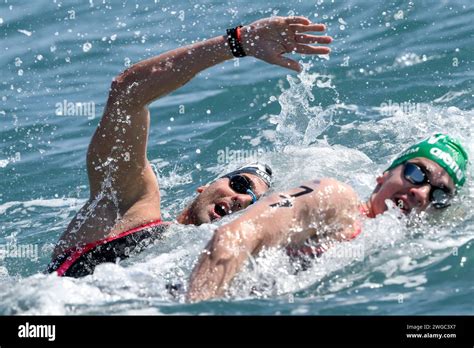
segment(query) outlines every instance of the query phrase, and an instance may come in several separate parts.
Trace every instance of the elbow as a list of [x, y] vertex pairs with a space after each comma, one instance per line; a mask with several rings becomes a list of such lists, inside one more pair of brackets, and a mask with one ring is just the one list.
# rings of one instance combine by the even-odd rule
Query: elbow
[[216, 230], [216, 231], [208, 246], [207, 250], [210, 261], [216, 266], [219, 264], [226, 263], [234, 257], [238, 255], [240, 247], [237, 240], [236, 236], [230, 231], [226, 229], [220, 228]]
[[136, 81], [136, 73], [132, 67], [124, 71], [113, 79], [109, 91], [109, 98], [114, 101], [129, 104], [139, 104], [142, 102], [138, 97], [140, 93], [138, 93], [138, 88], [140, 84]]
[[249, 254], [254, 254], [255, 246], [259, 244], [259, 239], [255, 237], [255, 233], [249, 232], [244, 228], [236, 228], [236, 226], [227, 225], [217, 229], [205, 250], [191, 276], [190, 285], [187, 299], [192, 302], [205, 300], [217, 297], [223, 295], [235, 276], [241, 269]]
[[240, 230], [230, 230], [224, 227], [216, 230], [213, 237], [207, 246], [204, 257], [207, 261], [210, 269], [218, 273], [222, 273], [224, 279], [226, 277], [226, 282], [230, 281], [233, 277], [240, 269], [249, 255], [255, 255], [261, 247], [260, 240], [255, 238], [253, 234], [249, 236]]
[[117, 90], [122, 89], [130, 83], [130, 77], [133, 73], [131, 72], [131, 68], [128, 68], [113, 79], [111, 85], [110, 90], [113, 91]]
[[237, 258], [231, 247], [232, 244], [229, 239], [228, 233], [223, 230], [217, 230], [201, 256], [199, 261], [191, 276], [188, 293], [186, 297], [188, 302], [195, 302], [212, 299], [223, 295], [228, 284], [235, 274]]

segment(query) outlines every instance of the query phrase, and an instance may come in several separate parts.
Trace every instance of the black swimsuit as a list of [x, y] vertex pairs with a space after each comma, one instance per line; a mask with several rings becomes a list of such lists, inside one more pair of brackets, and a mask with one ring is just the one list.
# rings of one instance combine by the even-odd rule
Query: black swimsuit
[[128, 257], [132, 252], [137, 253], [158, 239], [162, 238], [162, 233], [170, 224], [157, 220], [121, 233], [119, 235], [102, 239], [93, 243], [89, 243], [81, 247], [74, 247], [67, 250], [63, 253], [52, 260], [48, 266], [47, 273], [57, 272], [58, 276], [65, 276], [77, 278], [92, 274], [97, 265], [106, 262], [116, 262], [118, 259], [122, 260]]

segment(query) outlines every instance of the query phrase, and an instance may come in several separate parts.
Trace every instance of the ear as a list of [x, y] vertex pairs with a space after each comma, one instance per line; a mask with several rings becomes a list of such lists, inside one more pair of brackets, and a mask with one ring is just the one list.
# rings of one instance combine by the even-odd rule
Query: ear
[[379, 186], [380, 185], [384, 182], [384, 178], [383, 175], [379, 175], [378, 177], [377, 175], [376, 182]]
[[379, 175], [376, 179], [377, 184], [380, 185], [384, 183], [385, 181], [389, 176], [389, 171], [385, 171], [382, 175]]
[[200, 193], [204, 192], [207, 187], [208, 186], [201, 186], [197, 188], [196, 191], [196, 192], [200, 194]]

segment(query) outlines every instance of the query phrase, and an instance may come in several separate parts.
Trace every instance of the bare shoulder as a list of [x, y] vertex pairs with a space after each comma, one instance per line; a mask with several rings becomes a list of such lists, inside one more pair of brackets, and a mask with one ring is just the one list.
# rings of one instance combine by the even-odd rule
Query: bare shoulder
[[332, 178], [324, 178], [319, 181], [319, 185], [317, 191], [316, 198], [318, 201], [320, 208], [335, 215], [345, 215], [351, 212], [357, 211], [357, 207], [359, 203], [358, 195], [352, 187], [347, 184]]
[[358, 200], [358, 195], [350, 185], [344, 183], [332, 178], [324, 178], [320, 180], [319, 189], [321, 193], [331, 193], [332, 196], [337, 199], [340, 198], [344, 198], [346, 202], [352, 203], [350, 202], [357, 204]]
[[[316, 179], [304, 182], [303, 184], [296, 188], [290, 190], [287, 192], [293, 193], [293, 191], [300, 191], [304, 188], [304, 193], [312, 193], [307, 199], [313, 200], [315, 199], [324, 205], [328, 204], [333, 205], [332, 202], [336, 205], [342, 205], [344, 207], [356, 206], [358, 203], [358, 196], [352, 187], [344, 183], [332, 178], [324, 178], [320, 179]], [[302, 195], [303, 192], [291, 196], [297, 196]]]
[[326, 225], [329, 229], [331, 235], [337, 240], [349, 240], [354, 233], [354, 229], [357, 223], [359, 216], [359, 211], [358, 207], [359, 203], [358, 195], [352, 187], [335, 179], [330, 178], [320, 179], [320, 184], [317, 195], [317, 198], [322, 216]]

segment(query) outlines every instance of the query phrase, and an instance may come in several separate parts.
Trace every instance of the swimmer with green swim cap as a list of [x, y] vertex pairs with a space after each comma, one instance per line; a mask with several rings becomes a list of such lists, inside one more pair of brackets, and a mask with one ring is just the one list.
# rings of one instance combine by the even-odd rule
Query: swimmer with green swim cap
[[459, 141], [445, 134], [437, 133], [406, 149], [395, 159], [382, 176], [377, 178], [377, 186], [367, 204], [367, 211], [374, 216], [379, 214], [387, 209], [385, 203], [387, 199], [393, 201], [404, 213], [408, 213], [412, 210], [423, 211], [431, 205], [435, 208], [439, 209], [448, 207], [451, 199], [460, 187], [465, 183], [468, 158], [467, 153], [462, 146]]
[[361, 201], [355, 191], [348, 185], [331, 178], [320, 178], [305, 182], [298, 187], [275, 193], [253, 205], [229, 224], [219, 227], [207, 247], [207, 252], [202, 254], [190, 280], [188, 299], [194, 301], [206, 299], [222, 295], [227, 285], [249, 255], [255, 255], [264, 248], [279, 246], [285, 248], [290, 257], [295, 258], [301, 255], [305, 257], [318, 257], [324, 253], [336, 242], [351, 241], [362, 232], [362, 220], [366, 217], [373, 218], [387, 211], [390, 201], [405, 214], [413, 212], [418, 213], [430, 208], [441, 209], [448, 207], [452, 198], [465, 182], [468, 156], [459, 141], [445, 134], [437, 133], [419, 142], [402, 152], [382, 174], [376, 178], [377, 185], [367, 201]]
[[[250, 56], [268, 63], [298, 72], [303, 69], [297, 60], [291, 59], [293, 54], [315, 55], [330, 54], [330, 49], [324, 45], [331, 43], [333, 38], [322, 34], [326, 29], [325, 25], [314, 22], [303, 16], [280, 17], [272, 16], [242, 26], [236, 23], [228, 30], [215, 37], [171, 50], [134, 64], [113, 80], [102, 118], [91, 140], [86, 157], [90, 190], [90, 197], [68, 226], [55, 247], [49, 272], [70, 276], [89, 274], [97, 264], [127, 257], [129, 253], [120, 250], [142, 247], [142, 241], [152, 238], [166, 242], [166, 237], [161, 232], [167, 223], [162, 220], [160, 187], [147, 156], [147, 142], [151, 119], [148, 107], [153, 101], [178, 89], [203, 70], [238, 57]], [[393, 201], [403, 212], [422, 211], [429, 207], [444, 208], [448, 206], [451, 198], [465, 181], [467, 156], [460, 144], [446, 135], [437, 134], [407, 150], [379, 177], [374, 191], [367, 202], [361, 202], [355, 190], [345, 183], [332, 178], [314, 178], [295, 187], [269, 192], [272, 173], [271, 169], [261, 164], [250, 164], [220, 177], [208, 185], [196, 187], [197, 196], [180, 212], [175, 215], [175, 223], [200, 225], [226, 218], [223, 222], [208, 228], [194, 231], [207, 233], [209, 228], [214, 229], [214, 234], [199, 257], [189, 280], [187, 300], [198, 301], [223, 295], [232, 279], [242, 268], [247, 259], [270, 247], [283, 247], [292, 258], [300, 254], [319, 256], [335, 242], [353, 240], [360, 232], [362, 215], [373, 217], [387, 210], [386, 200]], [[235, 218], [227, 216], [239, 211]], [[299, 170], [305, 170], [302, 162]]]
[[465, 174], [468, 158], [468, 156], [466, 152], [458, 141], [448, 135], [438, 133], [410, 147], [396, 158], [388, 169], [389, 170], [413, 158], [420, 157], [427, 158], [439, 164], [444, 169], [445, 169], [453, 180], [456, 186], [459, 187], [463, 185], [465, 181]]

